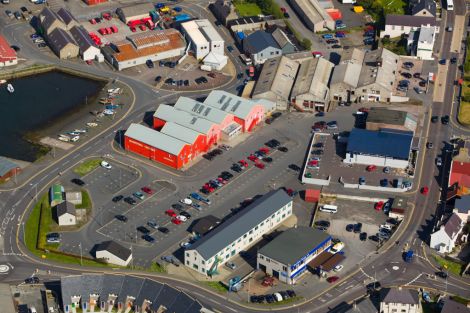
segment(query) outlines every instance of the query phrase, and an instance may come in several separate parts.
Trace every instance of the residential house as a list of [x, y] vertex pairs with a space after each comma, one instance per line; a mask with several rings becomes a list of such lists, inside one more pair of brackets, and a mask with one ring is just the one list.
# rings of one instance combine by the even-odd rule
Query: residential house
[[410, 289], [394, 288], [388, 289], [383, 289], [381, 293], [380, 309], [379, 312], [384, 313], [421, 313], [421, 308], [420, 299], [418, 291]]
[[276, 107], [279, 109], [287, 109], [290, 93], [295, 80], [298, 69], [300, 65], [297, 61], [288, 58], [284, 56], [270, 59], [263, 64], [261, 72], [252, 94], [252, 99], [266, 99], [276, 103]]
[[132, 259], [132, 250], [124, 247], [114, 241], [105, 241], [96, 246], [95, 255], [96, 259], [102, 260], [107, 263], [116, 265], [121, 266], [127, 266]]
[[310, 58], [310, 59], [303, 61], [300, 65], [290, 97], [291, 104], [303, 111], [320, 111], [325, 112], [327, 109], [330, 97], [330, 90], [328, 86], [334, 67], [333, 63], [324, 58]]
[[411, 15], [416, 16], [431, 16], [436, 17], [436, 8], [437, 8], [435, 0], [413, 0], [409, 2], [410, 10]]
[[423, 26], [432, 27], [435, 29], [435, 33], [439, 33], [439, 24], [434, 16], [422, 16], [400, 15], [388, 14], [387, 16], [386, 14], [385, 29], [379, 33], [381, 38], [382, 38], [387, 36], [391, 38], [395, 38], [404, 35], [408, 35], [411, 31], [415, 31], [419, 30]]
[[61, 29], [66, 30], [66, 26], [65, 24], [57, 14], [57, 13], [53, 11], [49, 8], [48, 7], [44, 7], [42, 11], [40, 13], [38, 17], [40, 25], [41, 28], [43, 33], [47, 36], [48, 35], [57, 28]]
[[362, 66], [365, 56], [365, 52], [358, 49], [344, 50], [340, 63], [334, 67], [334, 68], [330, 83], [330, 100], [335, 101], [355, 102], [357, 97], [356, 92], [359, 82]]
[[459, 216], [458, 214], [453, 213], [444, 223], [440, 225], [437, 231], [431, 234], [430, 241], [430, 247], [436, 250], [441, 253], [450, 253], [455, 248], [458, 237], [462, 230], [465, 223]]
[[453, 210], [454, 214], [458, 215], [462, 221], [466, 222], [470, 222], [470, 195], [462, 195], [464, 196], [460, 196], [455, 199], [454, 208]]
[[216, 18], [222, 25], [227, 26], [228, 21], [233, 20], [238, 18], [238, 16], [235, 11], [235, 7], [230, 0], [216, 0], [216, 1], [209, 4], [209, 8], [210, 10]]
[[82, 26], [75, 26], [70, 29], [70, 32], [73, 38], [78, 45], [80, 55], [84, 61], [93, 60], [101, 54], [100, 49], [96, 46], [94, 42], [89, 35], [87, 30]]
[[53, 216], [55, 220], [58, 224], [60, 226], [71, 226], [76, 225], [77, 221], [76, 215], [76, 211], [75, 206], [71, 203], [67, 201], [63, 201], [55, 206], [54, 209], [54, 216]]
[[468, 148], [460, 148], [458, 155], [454, 156], [452, 160], [451, 165], [448, 185], [449, 187], [453, 186], [457, 188], [460, 195], [465, 194], [469, 194], [470, 182], [470, 157], [468, 153]]
[[295, 46], [291, 41], [286, 34], [281, 28], [277, 27], [276, 27], [274, 31], [271, 34], [273, 38], [278, 45], [282, 51], [282, 54], [286, 54], [295, 52], [297, 50]]
[[446, 298], [441, 300], [444, 304], [441, 309], [440, 313], [470, 313], [470, 307], [468, 302], [467, 305], [457, 302], [449, 298]]
[[282, 51], [279, 46], [274, 39], [272, 35], [264, 31], [259, 30], [254, 32], [246, 37], [243, 41], [243, 49], [246, 55], [250, 55], [251, 59], [255, 65], [263, 64], [266, 60], [277, 57], [282, 55]]
[[68, 59], [77, 57], [79, 54], [79, 47], [72, 38], [68, 32], [60, 28], [56, 28], [47, 36], [47, 40], [52, 51], [61, 59]]
[[435, 28], [433, 27], [422, 26], [419, 31], [412, 31], [409, 33], [407, 46], [409, 51], [410, 55], [415, 56], [423, 60], [434, 60], [433, 54], [433, 50], [435, 41], [436, 32], [435, 34]]
[[80, 24], [79, 23], [71, 13], [71, 12], [66, 9], [62, 7], [57, 12], [57, 14], [61, 19], [65, 25], [67, 30], [71, 30], [73, 28], [71, 27], [80, 26]]

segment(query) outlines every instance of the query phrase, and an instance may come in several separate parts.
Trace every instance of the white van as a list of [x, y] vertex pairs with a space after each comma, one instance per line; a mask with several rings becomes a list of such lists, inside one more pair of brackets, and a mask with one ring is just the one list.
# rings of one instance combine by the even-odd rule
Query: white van
[[344, 247], [345, 246], [343, 242], [339, 242], [337, 243], [331, 248], [331, 252], [333, 253], [337, 253], [341, 251]]
[[320, 211], [322, 212], [331, 213], [337, 213], [337, 206], [331, 205], [324, 205], [320, 207]]
[[276, 292], [276, 293], [273, 294], [273, 295], [275, 298], [277, 302], [279, 302], [283, 301], [283, 298], [281, 294]]
[[37, 313], [37, 309], [36, 311], [35, 307], [31, 307], [30, 309], [30, 313]]

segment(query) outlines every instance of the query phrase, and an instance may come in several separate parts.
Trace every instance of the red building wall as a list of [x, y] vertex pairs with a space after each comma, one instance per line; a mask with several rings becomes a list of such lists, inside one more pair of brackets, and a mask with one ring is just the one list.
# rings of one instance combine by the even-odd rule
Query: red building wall
[[16, 175], [18, 175], [18, 174], [21, 170], [21, 168], [17, 167], [12, 169], [8, 172], [2, 176], [0, 176], [0, 180], [5, 181], [14, 176], [16, 172]]
[[199, 135], [195, 141], [191, 146], [191, 153], [193, 158], [194, 158], [200, 154], [208, 151], [210, 147], [207, 140], [205, 135], [201, 134], [202, 135]]
[[189, 144], [184, 146], [182, 150], [179, 155], [174, 155], [162, 150], [152, 147], [137, 140], [125, 136], [125, 140], [124, 145], [126, 150], [133, 152], [151, 160], [158, 162], [165, 165], [176, 169], [180, 169], [182, 167], [190, 161], [191, 151], [191, 147]]
[[160, 119], [156, 117], [154, 117], [153, 120], [153, 127], [154, 129], [159, 130], [165, 125], [166, 121]]
[[107, 0], [84, 0], [84, 2], [88, 5], [94, 5], [107, 2]]

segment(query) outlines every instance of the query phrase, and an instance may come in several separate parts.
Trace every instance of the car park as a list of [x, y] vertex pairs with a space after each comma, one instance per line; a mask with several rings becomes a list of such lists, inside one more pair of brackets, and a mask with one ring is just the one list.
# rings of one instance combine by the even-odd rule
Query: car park
[[120, 221], [123, 222], [127, 222], [128, 218], [126, 216], [122, 215], [115, 215], [115, 218]]

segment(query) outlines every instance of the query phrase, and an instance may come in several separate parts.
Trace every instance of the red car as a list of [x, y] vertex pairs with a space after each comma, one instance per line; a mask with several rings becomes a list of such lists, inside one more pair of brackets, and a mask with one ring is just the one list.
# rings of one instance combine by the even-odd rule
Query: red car
[[312, 55], [316, 58], [319, 58], [323, 56], [323, 54], [321, 52], [317, 51], [312, 51]]
[[295, 191], [293, 189], [289, 188], [290, 189], [286, 189], [286, 193], [291, 197], [293, 197], [295, 195]]
[[421, 188], [421, 192], [423, 195], [427, 195], [429, 192], [429, 188], [426, 186], [425, 186]]
[[224, 185], [228, 182], [221, 177], [218, 177], [217, 180], [218, 181], [223, 184], [224, 184]]
[[131, 32], [136, 32], [136, 28], [134, 27], [130, 27]]
[[370, 165], [366, 167], [366, 170], [369, 172], [375, 171], [377, 168], [375, 165]]
[[244, 160], [240, 160], [238, 163], [242, 166], [246, 168], [249, 166], [247, 162]]
[[166, 214], [171, 217], [176, 217], [177, 215], [173, 210], [169, 209], [170, 210], [166, 210], [165, 213]]
[[86, 60], [86, 62], [88, 65], [92, 65], [93, 61], [92, 63], [92, 60]]
[[178, 225], [182, 223], [182, 221], [176, 218], [173, 218], [171, 221], [172, 223]]
[[337, 276], [332, 276], [327, 278], [327, 282], [332, 283], [333, 283], [339, 280], [339, 277]]
[[256, 162], [257, 161], [257, 157], [255, 155], [251, 154], [252, 155], [248, 156], [248, 159], [251, 161]]
[[263, 163], [255, 162], [255, 166], [258, 168], [263, 169], [265, 168], [265, 165]]
[[375, 206], [375, 210], [379, 211], [382, 210], [383, 206], [384, 206], [384, 202], [382, 201], [380, 201], [376, 203]]
[[268, 148], [264, 147], [263, 147], [258, 150], [264, 153], [267, 154], [271, 153], [270, 152], [270, 150]]
[[146, 193], [150, 195], [153, 194], [153, 190], [150, 188], [146, 186], [144, 187], [142, 187], [141, 190]]

